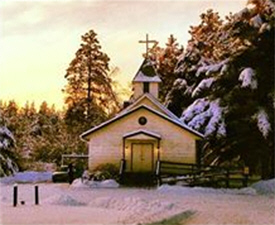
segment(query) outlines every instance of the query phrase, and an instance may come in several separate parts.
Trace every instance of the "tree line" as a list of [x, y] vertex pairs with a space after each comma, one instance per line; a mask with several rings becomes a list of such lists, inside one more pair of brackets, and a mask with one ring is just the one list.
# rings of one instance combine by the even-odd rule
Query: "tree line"
[[[70, 63], [64, 77], [68, 82], [62, 91], [65, 96], [65, 105], [64, 110], [56, 110], [54, 106], [49, 107], [45, 100], [37, 110], [33, 103], [28, 103], [23, 107], [19, 107], [15, 101], [3, 102], [0, 103], [0, 155], [1, 165], [0, 176], [7, 175], [13, 172], [18, 167], [22, 170], [32, 169], [39, 167], [40, 163], [52, 163], [60, 165], [62, 154], [87, 154], [87, 145], [78, 137], [81, 133], [105, 121], [114, 115], [118, 111], [120, 107], [115, 87], [115, 82], [111, 79], [112, 72], [109, 68], [109, 58], [106, 53], [103, 53], [95, 32], [91, 30], [81, 37], [82, 42], [73, 59]], [[11, 163], [15, 161], [17, 165]]]

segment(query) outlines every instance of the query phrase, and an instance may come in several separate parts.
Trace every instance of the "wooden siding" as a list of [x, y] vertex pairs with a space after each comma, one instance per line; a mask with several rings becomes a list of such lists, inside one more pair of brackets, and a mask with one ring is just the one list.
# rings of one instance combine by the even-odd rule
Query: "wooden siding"
[[[118, 166], [123, 154], [123, 135], [136, 130], [143, 129], [153, 132], [158, 133], [162, 138], [160, 142], [160, 157], [162, 160], [166, 160], [178, 162], [192, 163], [196, 163], [196, 150], [195, 141], [200, 138], [184, 129], [155, 114], [144, 108], [140, 108], [140, 109], [124, 117], [119, 120], [109, 124], [94, 132], [88, 135], [89, 143], [89, 169], [91, 170], [100, 164], [105, 163], [112, 163]], [[144, 125], [139, 125], [138, 120], [140, 116], [145, 116], [148, 122]], [[154, 147], [154, 154], [157, 154], [157, 145], [155, 142]], [[126, 150], [126, 162], [128, 159], [127, 152]], [[125, 146], [127, 151], [127, 140]]]

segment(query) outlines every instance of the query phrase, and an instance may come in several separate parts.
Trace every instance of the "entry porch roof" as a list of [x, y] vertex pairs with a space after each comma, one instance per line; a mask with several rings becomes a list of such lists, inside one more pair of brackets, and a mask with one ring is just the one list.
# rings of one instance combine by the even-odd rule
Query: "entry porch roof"
[[123, 139], [124, 139], [140, 135], [145, 135], [159, 140], [161, 139], [161, 135], [158, 134], [154, 132], [143, 129], [138, 129], [140, 130], [134, 130], [136, 131], [129, 132], [123, 135]]

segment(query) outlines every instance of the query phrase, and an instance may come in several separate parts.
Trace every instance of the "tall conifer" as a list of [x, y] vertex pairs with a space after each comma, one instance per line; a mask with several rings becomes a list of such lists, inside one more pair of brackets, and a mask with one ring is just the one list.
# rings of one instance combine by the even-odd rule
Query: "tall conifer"
[[67, 106], [67, 111], [65, 117], [67, 124], [80, 132], [102, 122], [112, 113], [118, 109], [118, 103], [112, 87], [112, 79], [108, 76], [109, 66], [109, 56], [101, 51], [101, 47], [97, 38], [97, 34], [92, 30], [91, 30], [81, 37], [82, 41], [80, 47], [75, 54], [75, 58], [71, 62], [67, 70], [65, 77], [68, 82], [64, 91], [66, 95], [65, 102]]

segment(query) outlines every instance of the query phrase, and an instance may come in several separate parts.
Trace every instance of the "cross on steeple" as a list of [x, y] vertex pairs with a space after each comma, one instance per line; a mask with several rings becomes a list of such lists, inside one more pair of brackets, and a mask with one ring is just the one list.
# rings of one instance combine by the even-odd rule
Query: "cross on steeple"
[[153, 43], [154, 44], [152, 48], [153, 48], [159, 43], [155, 40], [149, 40], [149, 36], [150, 35], [146, 34], [146, 40], [140, 40], [139, 43], [145, 43], [146, 45], [146, 49], [145, 58], [149, 57], [148, 56], [149, 50], [149, 43]]

